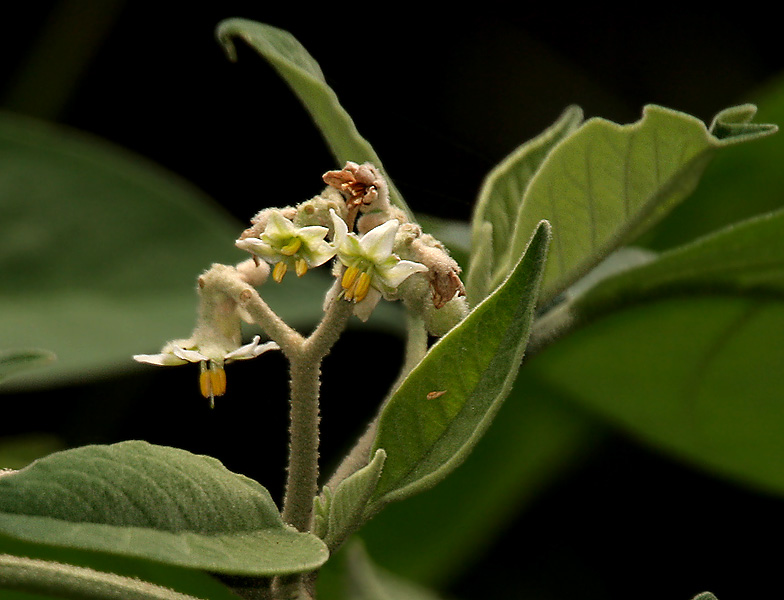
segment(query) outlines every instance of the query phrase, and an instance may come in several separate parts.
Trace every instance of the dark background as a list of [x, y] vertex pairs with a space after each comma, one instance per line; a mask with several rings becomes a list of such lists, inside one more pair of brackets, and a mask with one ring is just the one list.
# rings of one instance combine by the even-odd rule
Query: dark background
[[[336, 165], [303, 109], [271, 68], [248, 48], [240, 47], [238, 64], [228, 63], [213, 36], [217, 22], [234, 15], [265, 22], [291, 31], [320, 63], [326, 77], [362, 133], [372, 143], [414, 211], [467, 219], [483, 175], [511, 150], [549, 125], [569, 103], [581, 105], [587, 114], [622, 122], [636, 121], [645, 103], [657, 103], [709, 120], [718, 110], [742, 101], [784, 67], [777, 22], [768, 15], [696, 14], [657, 7], [657, 16], [638, 13], [651, 5], [603, 15], [600, 10], [517, 8], [482, 1], [472, 11], [437, 5], [284, 4], [226, 1], [195, 8], [186, 2], [96, 1], [6, 3], [0, 13], [5, 30], [0, 40], [0, 99], [5, 108], [83, 129], [147, 157], [196, 184], [243, 222], [263, 206], [297, 203], [321, 188], [320, 174]], [[781, 503], [691, 470], [616, 434], [516, 520], [485, 560], [455, 581], [449, 591], [462, 598], [641, 600], [685, 599], [708, 588], [722, 600], [748, 600], [761, 593], [776, 597], [778, 583]], [[272, 358], [274, 377], [257, 393], [262, 402], [225, 401], [212, 413], [177, 391], [194, 385], [192, 372], [143, 373], [61, 390], [57, 395], [28, 393], [12, 396], [24, 416], [4, 424], [0, 435], [53, 430], [70, 445], [141, 438], [218, 456], [232, 469], [260, 479], [278, 498], [283, 479], [285, 412], [272, 400], [285, 396], [285, 364]], [[326, 368], [324, 419], [324, 461], [328, 464], [373, 412], [373, 403], [391, 384], [402, 347], [396, 337], [385, 340], [389, 361], [378, 360], [370, 380], [357, 379], [357, 351], [369, 337], [357, 330], [343, 338]], [[251, 390], [251, 372], [241, 363], [232, 366], [231, 385]]]

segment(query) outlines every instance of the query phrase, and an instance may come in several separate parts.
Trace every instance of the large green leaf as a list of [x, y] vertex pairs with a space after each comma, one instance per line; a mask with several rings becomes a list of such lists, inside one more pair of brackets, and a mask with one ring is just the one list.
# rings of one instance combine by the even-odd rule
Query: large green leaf
[[[708, 166], [697, 188], [691, 196], [673, 210], [645, 239], [647, 246], [659, 250], [670, 248], [683, 244], [738, 221], [781, 208], [784, 204], [784, 170], [780, 168], [784, 160], [784, 136], [776, 135], [752, 144], [739, 144], [720, 152]], [[758, 119], [771, 123], [784, 124], [784, 78], [776, 77], [764, 87], [747, 95], [759, 108]]]
[[[504, 270], [497, 272], [492, 266], [487, 275], [495, 275], [497, 281], [502, 280], [513, 266], [507, 259], [509, 240], [513, 237], [516, 223], [513, 216], [517, 214], [529, 184], [553, 148], [577, 129], [583, 120], [583, 112], [579, 107], [573, 106], [566, 109], [553, 125], [537, 137], [523, 144], [493, 168], [483, 183], [473, 212], [471, 231], [472, 246], [475, 250], [487, 244], [492, 254], [490, 264]], [[468, 277], [476, 282], [477, 270], [487, 270], [487, 264], [483, 261], [477, 261], [478, 255], [473, 253]], [[490, 279], [482, 289], [471, 289], [471, 293], [478, 299], [483, 299], [489, 292]]]
[[777, 128], [773, 125], [750, 124], [755, 108], [748, 105], [728, 109], [718, 114], [710, 130], [699, 120], [686, 114], [653, 105], [645, 106], [642, 120], [630, 125], [619, 125], [600, 118], [590, 119], [549, 153], [524, 193], [512, 241], [495, 277], [495, 286], [503, 278], [509, 265], [515, 262], [536, 224], [543, 219], [551, 220], [554, 232], [552, 247], [542, 286], [542, 298], [545, 302], [563, 290], [597, 264], [616, 248], [630, 241], [657, 222], [694, 189], [705, 166], [719, 148], [774, 133]]
[[[290, 33], [268, 25], [244, 19], [232, 18], [221, 22], [217, 29], [217, 36], [231, 60], [236, 60], [236, 51], [232, 38], [237, 37], [245, 41], [270, 63], [296, 94], [310, 114], [338, 162], [342, 165], [345, 161], [370, 162], [383, 171], [381, 162], [372, 147], [359, 133], [351, 118], [340, 104], [334, 92], [328, 85], [317, 62]], [[399, 193], [389, 181], [391, 199], [411, 217], [411, 213]]]
[[609, 278], [576, 300], [573, 313], [582, 326], [527, 364], [529, 373], [567, 396], [580, 401], [641, 438], [712, 470], [770, 491], [784, 493], [784, 465], [774, 458], [784, 453], [784, 404], [780, 401], [784, 393], [784, 344], [780, 343], [784, 325], [784, 211], [742, 223], [686, 246], [661, 255], [658, 260]]
[[25, 469], [0, 477], [0, 532], [22, 540], [64, 547], [99, 551], [223, 573], [264, 576], [314, 570], [326, 561], [328, 553], [323, 543], [313, 535], [299, 533], [283, 523], [269, 493], [256, 482], [226, 470], [217, 460], [172, 448], [151, 445], [144, 442], [125, 442], [108, 446], [92, 446], [56, 453], [34, 463]]
[[644, 301], [656, 296], [691, 293], [718, 293], [784, 296], [784, 209], [735, 225], [660, 255], [658, 259], [601, 281], [575, 301], [574, 310], [579, 317], [584, 319], [633, 302]]
[[[156, 352], [169, 339], [187, 337], [193, 328], [197, 303], [194, 288], [197, 275], [214, 262], [235, 263], [248, 257], [233, 246], [242, 227], [192, 186], [144, 160], [97, 139], [39, 122], [0, 112], [0, 271], [4, 280], [0, 297], [0, 339], [5, 347], [42, 347], [57, 353], [58, 361], [50, 367], [12, 378], [5, 386], [58, 383], [94, 376], [132, 366], [131, 354]], [[293, 325], [311, 324], [322, 313], [321, 302], [328, 278], [315, 275], [264, 287], [261, 293], [278, 312]]]
[[381, 448], [387, 452], [387, 459], [371, 503], [377, 508], [390, 501], [404, 498], [433, 485], [461, 463], [487, 428], [513, 384], [525, 348], [549, 240], [549, 225], [544, 221], [537, 229], [524, 256], [503, 285], [470, 313], [468, 317], [433, 346], [423, 360], [406, 378], [382, 410], [374, 443], [374, 451]]

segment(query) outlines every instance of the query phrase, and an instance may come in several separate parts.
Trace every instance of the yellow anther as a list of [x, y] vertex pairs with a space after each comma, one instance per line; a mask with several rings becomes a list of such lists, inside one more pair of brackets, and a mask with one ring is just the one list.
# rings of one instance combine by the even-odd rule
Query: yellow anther
[[211, 402], [211, 407], [215, 396], [221, 396], [225, 394], [226, 390], [226, 376], [224, 368], [211, 363], [208, 366], [203, 364], [199, 379], [199, 384], [201, 393], [204, 398], [208, 398]]
[[281, 261], [275, 264], [272, 275], [274, 280], [278, 283], [282, 281], [287, 271], [287, 267], [286, 263]]
[[368, 292], [370, 285], [371, 281], [371, 277], [369, 273], [364, 270], [359, 276], [358, 280], [354, 288], [354, 298], [355, 302], [361, 302], [366, 296]]
[[354, 284], [356, 279], [360, 272], [360, 270], [355, 266], [349, 266], [345, 271], [343, 275], [341, 283], [343, 288], [348, 291]]
[[304, 276], [308, 270], [308, 266], [307, 262], [303, 259], [298, 259], [295, 263], [295, 268], [297, 276], [300, 277]]
[[302, 242], [300, 238], [292, 238], [290, 242], [282, 247], [280, 250], [281, 253], [287, 256], [293, 256], [301, 248]]

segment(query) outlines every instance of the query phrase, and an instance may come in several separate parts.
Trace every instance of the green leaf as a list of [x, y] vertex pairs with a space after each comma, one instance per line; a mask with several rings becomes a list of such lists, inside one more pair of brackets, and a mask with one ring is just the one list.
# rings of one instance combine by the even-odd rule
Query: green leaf
[[[20, 541], [0, 533], [0, 553], [17, 556], [83, 567], [105, 573], [111, 573], [148, 582], [186, 594], [210, 600], [236, 600], [237, 596], [214, 576], [207, 572], [135, 558]], [[17, 597], [12, 594], [11, 598]], [[25, 595], [24, 600], [29, 598]]]
[[779, 399], [784, 393], [784, 379], [780, 365], [784, 355], [780, 334], [784, 327], [784, 210], [733, 226], [681, 248], [662, 254], [659, 259], [605, 280], [576, 300], [572, 309], [579, 329], [538, 356], [528, 367], [530, 372], [568, 397], [573, 397], [637, 436], [706, 468], [766, 490], [784, 494], [784, 468], [771, 458], [784, 450], [780, 429], [784, 428], [784, 412]]
[[53, 598], [70, 597], [88, 600], [199, 600], [193, 596], [179, 593], [170, 589], [136, 579], [77, 566], [54, 562], [0, 554], [0, 588], [8, 592], [15, 591], [40, 594]]
[[579, 318], [588, 319], [625, 305], [667, 295], [717, 293], [784, 296], [784, 209], [776, 212], [742, 222], [700, 239], [690, 244], [662, 254], [657, 259], [604, 280], [577, 299], [573, 308]]
[[48, 364], [56, 360], [55, 354], [49, 351], [36, 349], [30, 349], [28, 350], [12, 350], [0, 351], [0, 382], [17, 373], [29, 369]]
[[686, 114], [653, 105], [645, 106], [642, 119], [631, 125], [619, 125], [600, 118], [590, 119], [550, 152], [526, 190], [516, 224], [513, 238], [496, 277], [496, 283], [520, 253], [536, 224], [543, 219], [551, 220], [554, 232], [553, 242], [542, 286], [542, 300], [546, 303], [597, 264], [616, 248], [629, 242], [657, 222], [678, 203], [693, 191], [705, 166], [719, 148], [775, 133], [775, 125], [738, 126], [737, 122], [750, 117], [754, 110], [751, 106], [738, 107], [721, 112], [713, 126], [723, 137], [712, 135], [701, 121]]
[[[736, 222], [784, 207], [784, 198], [780, 192], [784, 187], [784, 171], [780, 168], [784, 160], [784, 136], [775, 135], [751, 144], [739, 144], [718, 153], [706, 170], [695, 192], [674, 210], [643, 239], [648, 247], [658, 250], [673, 248]], [[748, 95], [759, 108], [758, 119], [772, 123], [784, 123], [784, 79], [778, 76], [763, 88]]]
[[326, 561], [328, 554], [325, 545], [315, 536], [297, 532], [284, 524], [268, 492], [256, 482], [226, 470], [217, 460], [176, 449], [134, 441], [105, 446], [92, 446], [56, 453], [34, 463], [25, 469], [0, 477], [0, 532], [22, 540], [63, 547], [105, 552], [223, 573], [261, 576], [313, 571]]
[[[234, 18], [220, 22], [216, 34], [219, 41], [223, 46], [230, 60], [235, 61], [237, 57], [233, 39], [238, 36], [269, 62], [296, 94], [311, 116], [341, 167], [346, 161], [371, 162], [383, 172], [382, 164], [372, 147], [359, 133], [351, 118], [340, 104], [334, 92], [327, 84], [318, 64], [302, 45], [288, 32], [268, 25], [244, 19]], [[387, 176], [392, 201], [411, 217], [411, 212]]]
[[567, 398], [561, 398], [549, 388], [527, 377], [528, 368], [523, 367], [509, 396], [503, 403], [492, 424], [462, 465], [436, 486], [403, 502], [390, 504], [361, 529], [360, 534], [374, 560], [380, 565], [400, 575], [426, 585], [439, 588], [449, 585], [455, 574], [470, 568], [498, 536], [504, 535], [508, 523], [572, 466], [589, 455], [602, 437], [595, 419], [589, 419]]
[[550, 229], [544, 221], [537, 229], [525, 254], [504, 284], [470, 313], [468, 317], [435, 344], [421, 362], [406, 378], [385, 406], [380, 415], [374, 450], [384, 448], [388, 457], [372, 502], [376, 509], [389, 501], [401, 499], [434, 485], [460, 463], [485, 431], [511, 388], [523, 355], [533, 314], [535, 300], [548, 246]]
[[386, 457], [384, 450], [378, 449], [369, 464], [355, 472], [345, 479], [341, 481], [329, 498], [325, 517], [326, 523], [326, 531], [322, 538], [331, 552], [342, 543], [367, 520], [365, 510], [371, 497], [377, 486]]
[[[506, 277], [520, 256], [508, 257], [508, 245], [514, 234], [516, 224], [514, 218], [518, 213], [530, 183], [551, 151], [563, 140], [572, 134], [582, 124], [583, 112], [579, 107], [571, 106], [566, 109], [555, 123], [540, 135], [519, 147], [492, 169], [482, 184], [472, 218], [471, 239], [474, 250], [487, 247], [493, 251], [491, 263], [497, 269], [488, 273], [495, 279], [496, 285]], [[476, 277], [476, 271], [484, 271], [487, 266], [483, 256], [478, 257], [472, 254], [468, 278]], [[474, 290], [481, 300], [493, 290], [488, 285], [486, 289]]]
[[[0, 339], [6, 347], [38, 347], [51, 349], [59, 360], [48, 368], [15, 377], [3, 386], [63, 384], [139, 366], [130, 359], [133, 354], [157, 352], [167, 340], [187, 337], [193, 329], [197, 304], [194, 288], [197, 276], [214, 262], [235, 263], [248, 257], [233, 245], [243, 227], [198, 190], [155, 165], [103, 141], [73, 131], [0, 112], [0, 224], [0, 272], [4, 273], [0, 300]], [[292, 325], [312, 324], [322, 313], [319, 295], [329, 282], [315, 274], [296, 281], [262, 287], [262, 296]]]

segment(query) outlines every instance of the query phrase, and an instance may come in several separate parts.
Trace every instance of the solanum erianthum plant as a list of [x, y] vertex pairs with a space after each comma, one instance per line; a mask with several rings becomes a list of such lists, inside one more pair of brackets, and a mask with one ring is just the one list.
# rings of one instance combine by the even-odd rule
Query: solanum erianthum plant
[[[52, 597], [158, 599], [227, 598], [322, 599], [436, 598], [436, 594], [376, 569], [361, 544], [348, 541], [388, 505], [432, 488], [465, 461], [514, 387], [518, 395], [554, 380], [567, 391], [576, 371], [601, 401], [625, 376], [601, 377], [601, 369], [608, 361], [602, 348], [575, 361], [554, 349], [620, 306], [654, 304], [673, 292], [722, 289], [727, 294], [763, 289], [772, 298], [778, 293], [784, 213], [773, 213], [661, 254], [632, 245], [693, 191], [708, 160], [726, 146], [773, 134], [777, 127], [752, 123], [756, 108], [748, 104], [721, 111], [709, 126], [689, 115], [657, 106], [647, 106], [640, 121], [623, 127], [602, 119], [583, 120], [582, 110], [570, 106], [550, 128], [512, 153], [485, 179], [464, 244], [451, 242], [463, 258], [462, 266], [437, 236], [439, 226], [424, 227], [399, 194], [372, 148], [358, 133], [309, 54], [286, 32], [240, 18], [221, 23], [217, 35], [231, 58], [235, 58], [234, 38], [241, 38], [267, 59], [306, 105], [337, 159], [313, 177], [313, 198], [262, 208], [228, 243], [248, 255], [235, 265], [214, 264], [197, 277], [198, 313], [191, 337], [165, 342], [158, 353], [134, 355], [135, 361], [161, 366], [198, 364], [198, 390], [216, 413], [225, 394], [243, 393], [231, 385], [231, 362], [250, 359], [266, 378], [270, 353], [283, 353], [289, 364], [289, 447], [285, 491], [280, 508], [261, 484], [230, 471], [215, 459], [140, 441], [88, 446], [54, 453], [21, 470], [0, 472], [0, 588]], [[323, 478], [318, 461], [322, 363], [352, 319], [363, 325], [388, 303], [405, 324], [406, 341], [401, 373], [386, 398], [376, 398], [377, 414], [335, 470]], [[311, 278], [329, 285], [315, 288], [320, 309], [308, 336], [291, 326], [265, 301], [294, 278]], [[712, 309], [701, 295], [701, 320], [681, 318], [666, 304], [650, 327], [626, 314], [639, 333], [601, 331], [602, 344], [614, 344], [618, 356], [684, 325], [711, 321]], [[666, 437], [662, 445], [679, 448], [693, 460], [730, 470], [740, 464], [716, 451], [716, 444], [691, 444]], [[735, 307], [728, 313], [734, 335], [765, 314], [756, 303], [752, 308]], [[637, 390], [616, 407], [616, 420], [636, 422]], [[441, 508], [448, 516], [461, 499], [482, 493], [486, 486], [465, 486]], [[0, 355], [0, 377], [15, 363], [42, 359], [36, 353]], [[706, 356], [690, 355], [672, 363], [697, 369], [705, 380]], [[667, 429], [644, 429], [651, 439], [672, 434], [672, 418], [661, 418]], [[783, 485], [765, 470], [749, 470], [769, 488]], [[524, 378], [531, 357], [539, 355], [536, 384]], [[536, 415], [528, 415], [516, 444], [537, 424]], [[716, 343], [705, 343], [705, 353], [716, 358]], [[647, 407], [667, 404], [663, 392]], [[687, 410], [690, 428], [699, 415]], [[416, 553], [419, 540], [410, 539], [410, 552]], [[720, 250], [732, 247], [732, 262]], [[473, 472], [473, 482], [489, 475]]]

